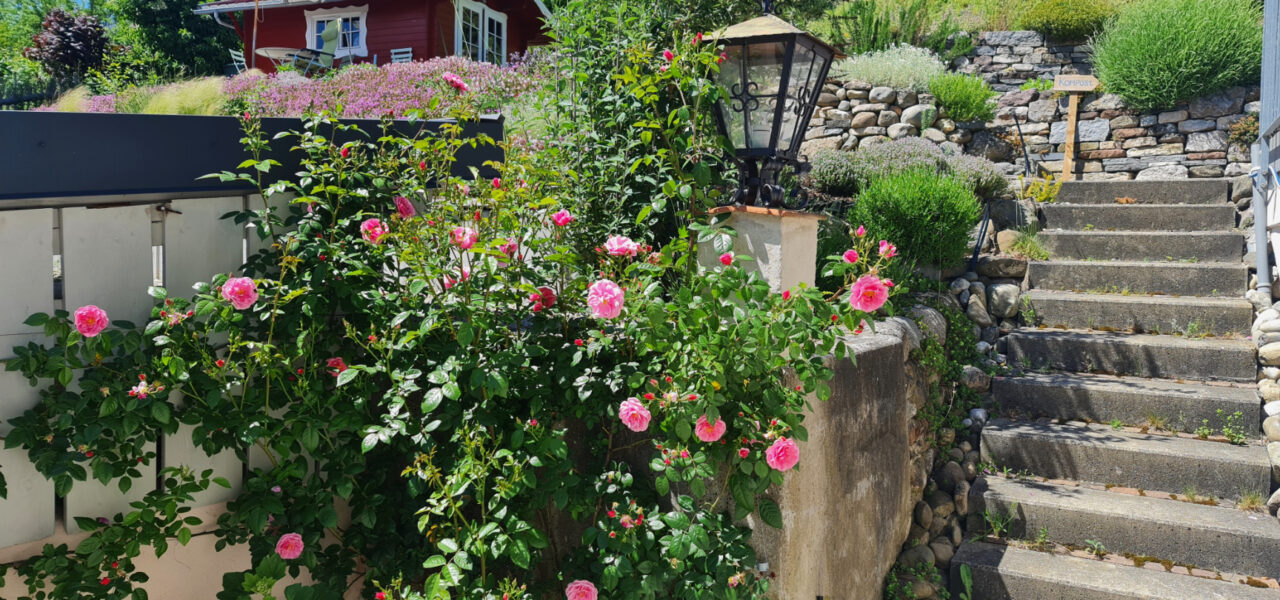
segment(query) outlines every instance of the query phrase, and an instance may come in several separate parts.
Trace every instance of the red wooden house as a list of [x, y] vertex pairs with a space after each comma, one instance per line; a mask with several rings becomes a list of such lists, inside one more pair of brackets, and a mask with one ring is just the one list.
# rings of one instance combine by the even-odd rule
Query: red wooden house
[[217, 0], [199, 6], [194, 13], [212, 15], [218, 22], [235, 29], [243, 41], [246, 61], [249, 65], [270, 72], [273, 68], [272, 62], [254, 54], [257, 49], [271, 47], [320, 49], [323, 45], [319, 35], [327, 27], [341, 27], [336, 57], [345, 63], [392, 62], [394, 50], [396, 60], [420, 60], [435, 57], [458, 55], [503, 65], [511, 54], [548, 41], [543, 29], [543, 20], [550, 15], [542, 0]]

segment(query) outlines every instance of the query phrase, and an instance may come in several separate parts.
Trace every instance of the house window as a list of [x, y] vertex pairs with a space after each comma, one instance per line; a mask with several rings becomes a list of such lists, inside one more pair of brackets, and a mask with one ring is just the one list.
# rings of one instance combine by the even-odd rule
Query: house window
[[482, 4], [468, 0], [456, 0], [455, 54], [475, 60], [503, 65], [507, 54], [507, 14], [492, 9]]
[[335, 57], [368, 56], [367, 45], [367, 6], [349, 7], [311, 10], [305, 11], [307, 26], [307, 47], [313, 49], [322, 49], [324, 43], [320, 35], [332, 26], [340, 29]]

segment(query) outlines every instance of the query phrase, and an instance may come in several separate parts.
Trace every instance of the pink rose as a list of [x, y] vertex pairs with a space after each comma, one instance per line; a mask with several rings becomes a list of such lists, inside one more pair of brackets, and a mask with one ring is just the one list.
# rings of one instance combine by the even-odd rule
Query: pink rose
[[726, 431], [727, 425], [722, 419], [717, 419], [715, 423], [709, 423], [705, 415], [699, 417], [695, 425], [695, 434], [701, 441], [709, 443], [719, 441]]
[[108, 327], [109, 321], [106, 312], [95, 305], [86, 305], [76, 310], [74, 314], [74, 320], [77, 331], [86, 337], [95, 337]]
[[562, 209], [552, 215], [552, 221], [558, 226], [565, 226], [572, 222], [575, 218], [566, 210]]
[[639, 400], [633, 397], [622, 402], [619, 408], [619, 417], [624, 424], [631, 430], [635, 432], [641, 432], [646, 430], [649, 424], [651, 418], [651, 414]]
[[341, 357], [328, 358], [325, 365], [330, 368], [330, 374], [336, 377], [348, 368], [344, 361]]
[[879, 243], [879, 253], [886, 258], [893, 258], [897, 253], [896, 246], [882, 239]]
[[442, 79], [451, 86], [460, 92], [465, 92], [469, 91], [469, 86], [463, 81], [461, 77], [451, 72], [446, 72], [442, 75]]
[[461, 226], [454, 228], [451, 232], [451, 243], [463, 250], [467, 250], [474, 246], [478, 239], [478, 232], [469, 227]]
[[566, 600], [597, 600], [598, 592], [595, 586], [591, 582], [583, 580], [577, 580], [570, 583], [566, 588]]
[[230, 302], [236, 309], [241, 310], [249, 308], [255, 303], [258, 298], [258, 294], [254, 280], [247, 277], [238, 277], [229, 279], [223, 284], [221, 294], [224, 299]]
[[636, 256], [639, 251], [639, 244], [624, 236], [610, 236], [603, 246], [609, 255], [616, 256]]
[[376, 218], [370, 218], [361, 223], [360, 229], [364, 240], [375, 245], [380, 244], [382, 239], [388, 233], [382, 222]]
[[865, 226], [860, 225], [857, 230], [856, 229], [855, 235], [860, 238], [865, 236], [866, 231]]
[[507, 238], [509, 239], [498, 247], [499, 252], [509, 257], [513, 256], [518, 249], [519, 245], [517, 240], [514, 238]]
[[669, 62], [673, 61], [675, 56], [670, 50], [664, 50], [662, 55], [665, 60]]
[[856, 263], [859, 259], [859, 255], [857, 251], [853, 249], [848, 249], [843, 254], [843, 260], [847, 263]]
[[553, 289], [546, 286], [540, 286], [538, 291], [530, 296], [530, 300], [534, 305], [532, 309], [533, 312], [539, 312], [545, 309], [549, 309], [555, 304], [557, 297]]
[[873, 312], [883, 306], [888, 297], [888, 289], [880, 279], [873, 275], [864, 275], [853, 284], [849, 301], [853, 308], [868, 313]]
[[500, 189], [501, 187], [501, 179], [496, 177], [492, 179], [492, 185], [494, 189]]
[[779, 471], [787, 471], [794, 467], [799, 461], [799, 454], [797, 445], [791, 440], [785, 437], [779, 437], [766, 451], [766, 463], [772, 468]]
[[304, 547], [304, 543], [300, 534], [296, 533], [287, 533], [280, 537], [276, 545], [276, 553], [282, 558], [286, 560], [292, 560], [297, 558], [302, 554]]
[[719, 257], [719, 261], [722, 265], [727, 266], [731, 265], [733, 262], [734, 256], [732, 252], [726, 252]]
[[598, 318], [611, 319], [617, 317], [622, 310], [625, 298], [624, 290], [611, 280], [606, 279], [595, 282], [589, 286], [587, 303], [591, 310], [593, 316]]
[[401, 196], [397, 196], [394, 201], [398, 214], [402, 219], [409, 219], [416, 215], [416, 210], [410, 201], [405, 197]]

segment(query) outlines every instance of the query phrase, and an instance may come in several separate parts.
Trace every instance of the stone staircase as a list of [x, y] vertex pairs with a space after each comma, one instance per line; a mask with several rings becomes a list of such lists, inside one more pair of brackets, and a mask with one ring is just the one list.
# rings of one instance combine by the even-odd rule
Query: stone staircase
[[[1240, 510], [1235, 502], [1249, 493], [1269, 497], [1273, 472], [1261, 438], [1255, 345], [1247, 339], [1254, 309], [1243, 297], [1249, 274], [1226, 180], [1191, 180], [1173, 182], [1068, 182], [1055, 203], [1042, 206], [1045, 229], [1039, 237], [1052, 259], [1029, 263], [1023, 315], [1038, 325], [1017, 329], [1006, 337], [1008, 363], [1023, 374], [995, 379], [991, 392], [1001, 418], [986, 424], [981, 437], [982, 460], [1018, 477], [989, 476], [971, 491], [972, 512], [1011, 516], [1009, 539], [1039, 539], [1047, 544], [963, 544], [950, 564], [953, 598], [961, 591], [960, 566], [971, 568], [975, 600], [1279, 598], [1280, 591], [1246, 585], [1254, 577], [1280, 578], [1280, 521], [1264, 512]], [[1215, 440], [1229, 414], [1248, 438], [1242, 446]], [[1113, 560], [1098, 560], [1079, 551], [1101, 543]], [[1207, 422], [1215, 436], [1205, 440], [1189, 434]]]

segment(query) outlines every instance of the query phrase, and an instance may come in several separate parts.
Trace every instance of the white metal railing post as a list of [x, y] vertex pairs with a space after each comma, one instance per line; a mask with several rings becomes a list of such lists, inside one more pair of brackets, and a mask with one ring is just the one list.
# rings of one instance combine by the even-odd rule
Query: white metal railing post
[[1252, 205], [1254, 220], [1255, 251], [1257, 272], [1257, 288], [1263, 298], [1270, 298], [1272, 282], [1269, 255], [1270, 248], [1268, 226], [1267, 191], [1271, 184], [1269, 176], [1270, 166], [1267, 161], [1269, 153], [1265, 136], [1261, 136], [1251, 149], [1253, 166], [1250, 173], [1253, 191]]

